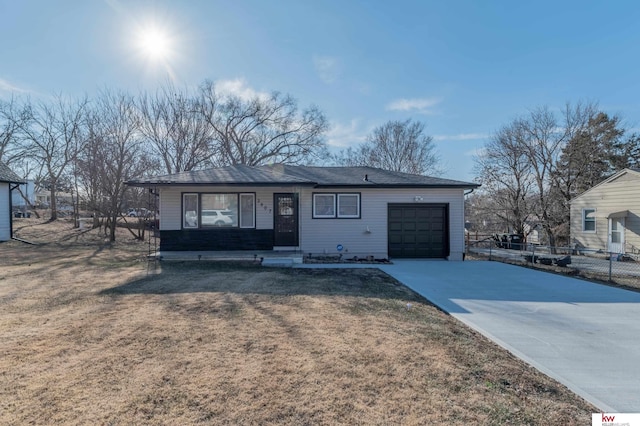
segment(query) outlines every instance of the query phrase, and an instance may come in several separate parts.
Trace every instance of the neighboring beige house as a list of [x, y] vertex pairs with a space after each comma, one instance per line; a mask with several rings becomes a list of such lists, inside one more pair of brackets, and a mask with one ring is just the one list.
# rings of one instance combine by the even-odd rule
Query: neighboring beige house
[[591, 249], [598, 249], [615, 253], [640, 253], [640, 169], [624, 169], [571, 200], [571, 240], [574, 245]]
[[347, 258], [373, 256], [377, 258], [446, 258], [450, 260], [462, 260], [464, 249], [464, 190], [476, 188], [479, 184], [388, 171], [367, 167], [316, 167], [279, 165], [254, 167], [238, 165], [226, 167], [167, 175], [140, 181], [131, 181], [129, 185], [149, 188], [159, 195], [160, 215], [160, 251], [210, 250], [289, 250], [313, 255], [342, 254]]

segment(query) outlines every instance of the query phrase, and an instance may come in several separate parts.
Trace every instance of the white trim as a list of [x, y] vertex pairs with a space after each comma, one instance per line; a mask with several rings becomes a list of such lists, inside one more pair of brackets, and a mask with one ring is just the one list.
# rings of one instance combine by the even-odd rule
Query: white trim
[[[608, 240], [607, 238], [608, 245], [607, 247], [608, 251], [615, 253], [625, 253], [625, 239], [626, 221], [624, 217], [620, 218], [609, 218], [608, 221]], [[621, 229], [616, 229], [615, 232], [619, 233], [619, 242], [613, 242], [613, 225], [614, 221], [618, 223]]]
[[[334, 193], [314, 193], [313, 196], [313, 218], [335, 218], [337, 214], [336, 203], [336, 194]], [[316, 205], [317, 207], [316, 198], [317, 196], [330, 197], [332, 197], [333, 201], [333, 213], [329, 215], [320, 215], [316, 213]]]
[[[336, 216], [339, 218], [360, 218], [360, 193], [337, 193], [337, 201]], [[348, 197], [350, 196], [355, 196], [357, 201], [356, 202], [356, 215], [350, 215], [340, 214], [340, 197]]]
[[[251, 229], [256, 228], [256, 198], [255, 193], [239, 193], [238, 206], [238, 227], [245, 229]], [[253, 201], [252, 216], [252, 226], [243, 226], [242, 201], [242, 197], [251, 197]]]
[[[597, 222], [595, 214], [596, 216], [597, 209], [595, 208], [582, 208], [581, 215], [582, 228], [581, 228], [583, 233], [588, 233], [592, 234], [597, 233]], [[585, 223], [586, 225], [586, 217], [585, 215], [586, 211], [593, 211], [593, 217], [594, 229], [592, 230], [586, 230]]]
[[[182, 218], [182, 225], [183, 229], [195, 229], [199, 228], [199, 193], [183, 193], [182, 196], [181, 214]], [[194, 195], [196, 200], [195, 215], [195, 226], [188, 224], [186, 220], [185, 201], [185, 197]]]

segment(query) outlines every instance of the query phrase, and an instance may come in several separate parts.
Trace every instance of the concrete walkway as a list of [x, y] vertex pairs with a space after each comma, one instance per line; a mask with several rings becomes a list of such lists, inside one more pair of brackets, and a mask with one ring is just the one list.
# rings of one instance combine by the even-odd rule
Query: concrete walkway
[[605, 412], [640, 412], [640, 294], [571, 278], [496, 262], [476, 261], [459, 262], [394, 260], [394, 265], [382, 265], [378, 267], [394, 277], [461, 321], [564, 385]]

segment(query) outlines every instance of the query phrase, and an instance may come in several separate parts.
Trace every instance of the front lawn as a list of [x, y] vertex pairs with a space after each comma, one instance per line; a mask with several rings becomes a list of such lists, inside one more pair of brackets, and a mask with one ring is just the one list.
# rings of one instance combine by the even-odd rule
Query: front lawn
[[146, 264], [144, 243], [118, 243], [112, 246], [96, 240], [89, 243], [85, 235], [39, 246], [28, 246], [15, 242], [0, 244], [0, 423], [9, 424], [331, 424], [588, 424], [596, 409], [558, 384], [429, 304], [419, 296], [377, 269], [351, 270], [286, 270], [262, 268], [253, 264], [227, 264], [198, 262]]

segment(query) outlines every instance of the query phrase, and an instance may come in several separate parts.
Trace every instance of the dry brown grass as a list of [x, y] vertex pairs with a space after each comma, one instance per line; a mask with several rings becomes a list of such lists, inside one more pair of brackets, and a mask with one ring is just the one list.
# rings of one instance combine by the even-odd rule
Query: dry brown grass
[[437, 309], [378, 270], [290, 270], [266, 269], [250, 264], [188, 263], [161, 263], [156, 270], [147, 268], [145, 244], [129, 242], [106, 246], [93, 231], [69, 240], [68, 224], [41, 225], [20, 228], [18, 232], [35, 240], [39, 229], [55, 234], [62, 242], [32, 247], [13, 242], [0, 245], [0, 424], [10, 424], [376, 424], [588, 424], [594, 407]]

